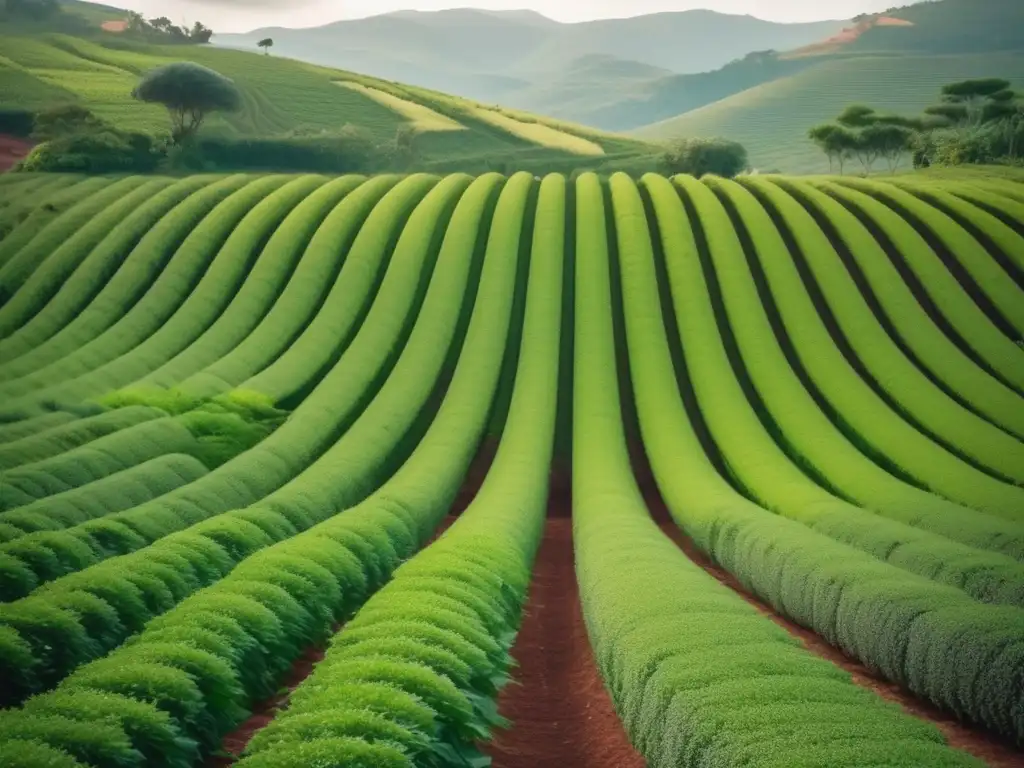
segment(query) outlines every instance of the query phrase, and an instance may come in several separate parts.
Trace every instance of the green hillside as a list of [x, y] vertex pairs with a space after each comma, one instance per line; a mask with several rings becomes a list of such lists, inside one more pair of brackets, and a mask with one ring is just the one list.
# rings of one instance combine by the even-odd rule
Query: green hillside
[[[805, 135], [811, 126], [833, 118], [850, 103], [865, 103], [883, 110], [911, 115], [936, 101], [940, 86], [956, 80], [979, 77], [1007, 78], [1017, 87], [1024, 85], [1024, 41], [1018, 32], [1024, 25], [1024, 4], [1016, 0], [931, 0], [889, 10], [883, 15], [860, 17], [840, 34], [781, 54], [755, 53], [714, 72], [684, 77], [666, 77], [652, 82], [635, 97], [639, 109], [627, 110], [625, 103], [608, 102], [603, 109], [615, 121], [617, 115], [653, 115], [648, 126], [611, 123], [598, 112], [591, 122], [631, 132], [638, 137], [657, 139], [699, 135], [718, 135], [745, 143], [755, 166], [792, 173], [823, 172], [829, 164]], [[664, 113], [673, 106], [677, 108], [671, 117]]]
[[781, 24], [743, 16], [699, 10], [565, 24], [528, 12], [494, 12], [468, 8], [445, 11], [389, 13], [365, 19], [341, 21], [309, 29], [262, 28], [245, 34], [215, 35], [214, 44], [253, 50], [262, 37], [273, 37], [276, 52], [310, 62], [419, 85], [469, 97], [577, 120], [591, 111], [580, 105], [576, 94], [605, 89], [604, 102], [628, 100], [631, 90], [616, 87], [623, 77], [634, 81], [641, 72], [649, 82], [667, 75], [712, 71], [752, 51], [770, 49], [786, 50], [808, 44], [838, 32], [846, 22], [830, 21], [801, 24]]
[[143, 72], [174, 61], [188, 60], [203, 64], [233, 79], [243, 93], [244, 106], [240, 113], [214, 116], [203, 131], [210, 137], [276, 137], [298, 132], [338, 131], [348, 124], [366, 130], [376, 141], [388, 141], [402, 128], [412, 128], [419, 159], [428, 168], [486, 169], [493, 162], [570, 171], [578, 166], [596, 168], [610, 162], [622, 168], [631, 159], [652, 155], [654, 149], [644, 142], [528, 114], [501, 114], [489, 105], [280, 57], [198, 45], [152, 45], [98, 31], [86, 37], [50, 32], [32, 33], [0, 24], [0, 107], [42, 108], [59, 103], [76, 102], [88, 106], [99, 117], [123, 129], [157, 134], [167, 130], [167, 118], [162, 108], [134, 101], [129, 94]]
[[865, 51], [936, 52], [973, 52], [1022, 49], [1021, 30], [1024, 26], [1024, 4], [1017, 0], [930, 0], [892, 10], [893, 15], [912, 24], [908, 27], [876, 26], [860, 36], [847, 47], [851, 50]]
[[833, 118], [850, 103], [866, 103], [883, 110], [912, 114], [935, 102], [941, 85], [964, 78], [996, 76], [1011, 80], [1018, 87], [1024, 87], [1024, 52], [904, 56], [890, 55], [826, 56], [796, 74], [755, 87], [701, 108], [635, 131], [637, 137], [655, 140], [684, 136], [721, 136], [741, 142], [748, 148], [753, 165], [761, 169], [777, 169], [787, 173], [815, 173], [828, 171], [828, 161], [806, 136], [809, 127]]

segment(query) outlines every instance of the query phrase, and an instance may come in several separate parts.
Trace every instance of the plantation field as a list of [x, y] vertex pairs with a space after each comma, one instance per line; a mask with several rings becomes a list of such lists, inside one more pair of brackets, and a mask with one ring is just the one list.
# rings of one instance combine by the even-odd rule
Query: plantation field
[[233, 79], [242, 92], [243, 104], [239, 113], [213, 114], [203, 133], [209, 136], [270, 137], [301, 133], [336, 132], [348, 125], [360, 128], [379, 143], [392, 140], [401, 127], [413, 129], [420, 162], [426, 166], [446, 164], [456, 170], [472, 160], [479, 167], [488, 168], [487, 159], [498, 157], [521, 168], [542, 164], [597, 167], [606, 160], [627, 156], [646, 160], [651, 168], [657, 149], [649, 143], [533, 115], [506, 114], [465, 99], [288, 59], [208, 46], [152, 45], [108, 35], [81, 37], [55, 33], [28, 35], [0, 27], [0, 106], [39, 109], [57, 104], [80, 102], [120, 129], [160, 135], [169, 132], [168, 119], [162, 107], [135, 102], [130, 94], [144, 72], [183, 59], [203, 64]]
[[169, 768], [236, 764], [241, 768], [515, 767], [533, 765], [790, 768], [1015, 766], [1024, 738], [1024, 185], [1009, 176], [781, 177], [544, 176], [522, 173], [337, 176], [263, 174], [113, 177], [7, 174], [0, 178], [0, 759], [4, 768]]
[[676, 117], [630, 132], [639, 137], [654, 140], [691, 136], [719, 136], [738, 141], [748, 148], [752, 165], [763, 170], [773, 169], [792, 174], [828, 172], [828, 158], [806, 136], [811, 127], [834, 119], [848, 104], [863, 103], [884, 111], [915, 116], [937, 101], [942, 85], [969, 78], [1004, 77], [1018, 87], [1024, 86], [1024, 57], [1018, 52], [995, 52], [982, 54], [902, 56], [889, 54], [822, 57], [820, 62], [791, 76], [772, 81]]

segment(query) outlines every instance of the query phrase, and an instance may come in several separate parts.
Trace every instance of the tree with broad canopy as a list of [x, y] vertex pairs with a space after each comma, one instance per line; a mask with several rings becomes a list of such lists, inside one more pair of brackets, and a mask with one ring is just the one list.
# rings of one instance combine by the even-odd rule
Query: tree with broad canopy
[[241, 94], [232, 80], [204, 66], [190, 62], [177, 62], [153, 70], [145, 74], [132, 93], [133, 97], [144, 102], [161, 104], [169, 110], [172, 123], [172, 139], [177, 145], [187, 141], [198, 131], [208, 114], [215, 111], [237, 111], [242, 105]]

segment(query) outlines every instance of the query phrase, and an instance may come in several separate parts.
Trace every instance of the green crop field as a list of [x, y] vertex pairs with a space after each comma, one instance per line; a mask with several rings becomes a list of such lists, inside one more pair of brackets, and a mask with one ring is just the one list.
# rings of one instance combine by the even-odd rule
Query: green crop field
[[[936, 768], [996, 765], [976, 756], [1024, 748], [1024, 183], [1008, 174], [912, 175], [882, 181], [837, 177], [544, 176], [523, 173], [351, 176], [260, 174], [107, 177], [4, 175], [0, 181], [0, 759], [3, 768], [182, 768], [236, 762], [239, 768], [485, 768], [503, 739], [538, 742], [549, 725], [509, 714], [507, 697], [593, 714], [600, 696], [637, 763], [658, 768]], [[563, 581], [543, 580], [549, 529], [559, 515], [573, 520]], [[532, 598], [572, 595], [539, 646], [516, 641], [546, 610]], [[314, 86], [294, 89], [292, 104], [329, 115]], [[623, 768], [613, 754], [592, 761], [571, 753], [563, 764]], [[549, 655], [561, 642], [571, 650], [571, 672]], [[363, 98], [324, 79], [324, 93]], [[876, 691], [902, 691], [903, 706]]]
[[828, 172], [828, 160], [806, 135], [811, 127], [834, 119], [848, 104], [865, 103], [880, 110], [915, 116], [937, 101], [943, 84], [970, 78], [1003, 76], [1017, 87], [1024, 86], [1024, 58], [1018, 51], [977, 54], [903, 56], [887, 54], [822, 57], [820, 62], [794, 75], [772, 81], [679, 116], [631, 132], [638, 137], [655, 140], [692, 136], [720, 136], [738, 141], [748, 148], [752, 165], [763, 170], [774, 169], [790, 174]]

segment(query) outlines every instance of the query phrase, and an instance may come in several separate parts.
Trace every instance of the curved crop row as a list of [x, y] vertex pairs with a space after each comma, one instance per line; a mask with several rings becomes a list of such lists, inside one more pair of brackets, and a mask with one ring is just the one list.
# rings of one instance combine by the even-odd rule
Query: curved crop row
[[[1011, 328], [1019, 339], [1024, 337], [1024, 289], [1012, 280], [999, 262], [993, 258], [972, 234], [943, 212], [894, 185], [871, 180], [857, 180], [843, 176], [840, 183], [870, 194], [899, 211], [904, 212], [925, 231], [930, 233], [949, 253], [953, 263], [964, 271], [991, 303], [993, 313]], [[1016, 248], [1020, 247], [1020, 238], [1011, 233], [1015, 238]]]
[[[838, 333], [845, 338], [856, 361], [901, 410], [944, 443], [988, 470], [1014, 482], [1024, 481], [1024, 444], [971, 412], [939, 388], [906, 357], [879, 323], [826, 236], [807, 211], [778, 186], [762, 180], [748, 180], [744, 186], [756, 193], [766, 208], [775, 212], [792, 237], [810, 271], [809, 279], [813, 280], [835, 321]], [[776, 293], [776, 301], [785, 313], [784, 305], [793, 295], [792, 289]], [[773, 263], [764, 267], [771, 284]]]
[[809, 185], [798, 182], [784, 182], [784, 187], [807, 207], [832, 226], [840, 242], [865, 277], [872, 295], [877, 298], [883, 316], [892, 326], [892, 332], [921, 363], [929, 374], [947, 387], [953, 395], [975, 412], [1019, 438], [1024, 438], [1024, 402], [1019, 394], [994, 378], [962, 352], [960, 348], [933, 323], [870, 232], [849, 212], [836, 201]]
[[[649, 766], [744, 765], [759, 766], [842, 765], [850, 754], [874, 763], [900, 756], [936, 766], [977, 765], [976, 761], [945, 747], [936, 728], [913, 719], [852, 684], [848, 675], [802, 648], [798, 641], [690, 562], [651, 521], [630, 468], [620, 414], [612, 327], [604, 308], [611, 302], [608, 250], [601, 227], [582, 226], [578, 234], [581, 259], [577, 288], [574, 502], [576, 552], [583, 607], [598, 663], [627, 732]], [[657, 398], [677, 396], [661, 315], [651, 247], [638, 192], [629, 178], [614, 176], [611, 182], [630, 359], [642, 418], [663, 419]], [[597, 179], [582, 177], [579, 184], [580, 220], [592, 222], [604, 215]]]
[[[206, 466], [198, 459], [190, 455], [170, 453], [142, 463], [84, 486], [53, 495], [39, 501], [0, 513], [0, 540], [7, 542], [33, 532], [61, 530], [139, 505], [198, 479], [207, 472]], [[0, 585], [0, 591], [7, 591], [7, 585]]]
[[[130, 177], [129, 183], [104, 195], [98, 194], [105, 188], [116, 184], [114, 179], [103, 177], [89, 178], [77, 183], [73, 182], [52, 195], [47, 195], [46, 201], [16, 225], [0, 239], [0, 289], [5, 297], [11, 296], [43, 259], [49, 256], [53, 249], [41, 249], [34, 239], [43, 231], [47, 232], [46, 240], [58, 244], [63, 240], [59, 233], [65, 237], [102, 210], [104, 206], [129, 190], [144, 183], [141, 177]], [[34, 245], [33, 249], [25, 248], [31, 241]], [[61, 225], [53, 226], [59, 217]], [[19, 202], [24, 203], [24, 199], [19, 194]]]
[[[39, 669], [38, 685], [53, 684], [84, 661], [116, 646], [138, 625], [139, 612], [133, 590], [153, 590], [143, 616], [162, 613], [192, 591], [186, 586], [177, 594], [160, 584], [135, 584], [149, 570], [161, 566], [165, 551], [184, 537], [206, 536], [227, 542], [227, 568], [215, 575], [218, 579], [235, 563], [255, 551], [292, 535], [367, 497], [385, 478], [385, 470], [401, 451], [402, 440], [426, 406], [442, 368], [448, 346], [455, 343], [462, 296], [466, 295], [484, 208], [500, 178], [495, 175], [480, 178], [463, 196], [456, 211], [419, 315], [395, 371], [342, 438], [303, 472], [293, 456], [283, 462], [276, 446], [306, 437], [299, 411], [267, 440], [235, 461], [267, 469], [267, 460], [277, 458], [279, 469], [289, 475], [278, 479], [265, 471], [262, 483], [275, 482], [281, 487], [263, 499], [250, 496], [244, 504], [260, 503], [256, 507], [219, 514], [217, 506], [182, 503], [204, 485], [224, 489], [232, 473], [211, 473], [184, 490], [184, 499], [171, 494], [158, 501], [112, 516], [138, 531], [137, 542], [118, 540], [119, 549], [134, 553], [109, 560], [51, 582], [44, 589], [0, 610], [0, 625], [14, 626], [32, 654], [33, 662], [19, 677]], [[102, 590], [106, 585], [113, 589], [122, 615], [119, 625], [102, 624], [99, 638], [91, 624], [81, 627], [82, 641], [57, 663], [47, 637], [40, 629], [48, 612], [59, 611], [60, 602]], [[340, 363], [320, 386], [331, 405], [339, 401], [338, 384], [358, 388], [357, 376], [346, 376]], [[324, 422], [324, 411], [309, 399], [305, 402], [306, 420]], [[110, 525], [110, 518], [83, 525], [90, 530]], [[521, 182], [513, 190], [524, 197], [527, 190]], [[415, 280], [417, 276], [404, 274], [402, 280]], [[379, 346], [385, 340], [378, 334], [374, 342]], [[458, 178], [454, 190], [466, 186]], [[218, 503], [232, 503], [221, 494]], [[26, 682], [14, 689], [25, 691]]]
[[[674, 518], [699, 547], [730, 571], [747, 589], [796, 622], [813, 629], [831, 643], [893, 680], [962, 718], [983, 725], [1014, 740], [1024, 740], [1021, 693], [1006, 670], [1020, 667], [1019, 651], [1010, 640], [1024, 632], [1024, 610], [1014, 607], [981, 604], [967, 597], [964, 592], [882, 562], [868, 554], [825, 537], [792, 520], [769, 513], [736, 493], [716, 471], [699, 441], [678, 391], [662, 387], [657, 418], [640, 416], [643, 436], [659, 487]], [[659, 236], [667, 257], [674, 318], [684, 339], [695, 314], [686, 276], [671, 266], [684, 263], [682, 253], [697, 251], [690, 232], [676, 216], [658, 213]], [[683, 351], [695, 385], [701, 373], [694, 369], [689, 353], [693, 346], [684, 344]], [[645, 184], [659, 183], [656, 177], [647, 177]]]
[[[858, 439], [866, 443], [872, 453], [887, 458], [891, 466], [927, 489], [938, 492], [947, 498], [1014, 521], [1020, 520], [1024, 491], [990, 477], [933, 442], [894, 412], [860, 375], [835, 344], [804, 286], [795, 264], [789, 258], [779, 258], [788, 252], [779, 232], [768, 225], [767, 215], [759, 205], [745, 205], [738, 210], [755, 245], [755, 252], [786, 333], [791, 340], [797, 357], [813, 383], [824, 395], [835, 415]], [[709, 248], [712, 255], [722, 250], [737, 253], [739, 248], [735, 229], [723, 212], [715, 216], [712, 211], [721, 207], [704, 184], [680, 178], [679, 182], [695, 206], [702, 200], [706, 201], [699, 215], [707, 237], [715, 234], [725, 239], [720, 246]], [[732, 408], [723, 411], [723, 425], [732, 425]], [[729, 199], [739, 199], [742, 193], [737, 189]], [[726, 268], [724, 252], [720, 271]], [[769, 440], [763, 448], [773, 451]], [[737, 432], [737, 445], [744, 439]]]
[[[1020, 233], [1019, 223], [1024, 215], [1024, 208], [1014, 200], [988, 194], [983, 190], [977, 190], [963, 183], [943, 188], [926, 188], [925, 200], [966, 223], [992, 240], [1005, 260], [1004, 269], [1015, 276], [1019, 285], [1024, 275], [1024, 238]], [[1005, 215], [1018, 224], [1016, 231], [1002, 221]], [[905, 186], [897, 180], [895, 185], [901, 187]], [[1004, 216], [994, 215], [987, 208]], [[917, 187], [911, 184], [910, 188], [913, 192]]]
[[[187, 204], [193, 193], [218, 182], [218, 177], [199, 176], [186, 178], [169, 185], [164, 179], [149, 182], [109, 207], [62, 245], [0, 311], [0, 352], [7, 362], [31, 350], [63, 327], [105, 287], [129, 253], [133, 253], [146, 234], [179, 204]], [[162, 253], [168, 245], [151, 238], [150, 243]]]
[[[280, 221], [273, 216], [280, 206], [285, 208], [281, 216], [317, 182], [316, 178], [288, 185], [288, 177], [272, 177], [252, 181], [220, 202], [184, 237], [172, 238], [182, 243], [142, 296], [125, 310], [114, 307], [100, 294], [74, 322], [28, 353], [9, 364], [11, 381], [0, 385], [0, 396], [16, 397], [31, 393], [34, 399], [48, 397], [55, 387], [88, 373], [130, 352], [167, 323], [178, 310], [194, 315], [201, 307], [214, 316], [221, 302], [243, 278], [260, 242], [261, 229], [271, 229]], [[68, 393], [73, 402], [116, 388], [118, 381], [97, 381], [97, 390]], [[105, 317], [102, 309], [113, 310], [113, 318]], [[129, 295], [117, 285], [118, 295]], [[161, 239], [172, 240], [163, 233]]]
[[[906, 522], [974, 545], [993, 546], [1019, 555], [1022, 542], [1016, 526], [982, 516], [972, 522], [973, 511], [953, 505], [899, 482], [865, 458], [832, 427], [789, 368], [774, 338], [744, 260], [741, 244], [720, 202], [701, 184], [685, 186], [701, 225], [700, 235], [707, 252], [707, 263], [702, 265], [697, 243], [687, 228], [681, 203], [660, 178], [647, 179], [657, 221], [662, 224], [668, 275], [686, 293], [677, 300], [686, 309], [680, 325], [680, 337], [700, 409], [737, 485], [757, 503], [836, 538], [913, 571], [958, 586], [978, 598], [1018, 604], [1024, 597], [1019, 590], [1023, 566], [1009, 557], [979, 551], [901, 523]], [[761, 423], [728, 359], [727, 344], [716, 339], [729, 334], [735, 338], [747, 373], [777, 433], [775, 440], [792, 445], [801, 464], [822, 479], [822, 488], [789, 459]], [[878, 519], [827, 491], [831, 485], [878, 513], [902, 522]], [[726, 316], [716, 324], [713, 301], [720, 289]], [[764, 228], [751, 233], [758, 245]]]
[[965, 288], [947, 268], [919, 232], [898, 214], [868, 194], [834, 182], [813, 180], [812, 184], [848, 208], [871, 227], [876, 240], [883, 238], [890, 244], [890, 255], [896, 264], [905, 268], [904, 281], [914, 280], [920, 287], [920, 293], [927, 299], [935, 314], [947, 323], [947, 334], [961, 341], [964, 349], [976, 355], [981, 363], [1020, 393], [1024, 392], [1024, 356], [1019, 355], [1019, 350], [976, 302]]
[[[249, 743], [239, 768], [487, 765], [481, 744], [500, 726], [496, 696], [515, 673], [511, 654], [547, 515], [549, 474], [571, 464], [576, 577], [594, 657], [629, 740], [650, 766], [979, 765], [926, 724], [855, 684], [850, 675], [805, 648], [769, 610], [812, 631], [883, 678], [1002, 740], [1024, 745], [1021, 639], [1024, 635], [1024, 370], [1020, 307], [1024, 208], [1012, 181], [765, 179], [549, 176], [412, 176], [214, 175], [172, 178], [0, 177], [0, 194], [18, 196], [0, 215], [0, 708], [0, 762], [13, 768], [189, 768], [214, 755], [314, 644], [329, 644], [325, 659]], [[434, 538], [492, 448], [498, 448], [482, 486], [460, 517]], [[657, 489], [631, 467], [632, 448], [645, 450]]]
[[[282, 313], [279, 308], [289, 306], [287, 298], [295, 285], [304, 284], [325, 291], [330, 279], [330, 272], [308, 276], [316, 259], [310, 241], [319, 226], [333, 232], [332, 219], [336, 216], [345, 231], [354, 230], [362, 223], [371, 207], [394, 182], [393, 178], [383, 177], [367, 183], [363, 177], [346, 176], [324, 184], [295, 207], [274, 231], [245, 281], [218, 318], [185, 348], [170, 360], [142, 379], [143, 386], [173, 386], [193, 397], [210, 397], [223, 392], [247, 378], [246, 372], [260, 370], [274, 360], [302, 327], [302, 311], [313, 312], [319, 301], [307, 296], [290, 306], [290, 312]], [[225, 372], [223, 386], [206, 390], [185, 386], [184, 382], [210, 368], [230, 365], [229, 360], [243, 354], [252, 345], [259, 351], [247, 358], [248, 368], [240, 366]], [[331, 256], [336, 259], [343, 255], [348, 244], [344, 235], [335, 244]], [[260, 331], [269, 327], [278, 337]]]
[[[255, 182], [250, 196], [248, 186], [222, 204], [235, 210], [223, 210], [227, 223], [234, 224], [225, 240], [225, 225], [216, 208], [205, 221], [185, 241], [178, 251], [208, 257], [211, 249], [220, 247], [197, 283], [180, 286], [183, 278], [167, 268], [152, 289], [154, 301], [141, 300], [118, 322], [76, 352], [49, 366], [11, 384], [38, 382], [20, 402], [34, 403], [75, 402], [102, 395], [137, 381], [190, 345], [198, 334], [216, 320], [242, 281], [259, 280], [259, 263], [273, 259], [273, 255], [264, 256], [260, 249], [267, 234], [296, 203], [324, 180], [317, 177], [306, 177], [293, 180], [284, 186], [272, 185], [270, 195]], [[245, 217], [232, 223], [235, 214]], [[162, 285], [164, 276], [169, 278], [169, 284]]]
[[[215, 207], [239, 192], [247, 207], [235, 210], [240, 215], [268, 189], [279, 186], [281, 179], [255, 180], [242, 176], [233, 176], [214, 183], [188, 197], [153, 225], [84, 308], [76, 314], [73, 302], [61, 291], [56, 300], [20, 331], [9, 337], [6, 353], [17, 359], [8, 365], [15, 380], [3, 386], [4, 394], [11, 397], [31, 391], [31, 384], [58, 382], [76, 370], [74, 352], [116, 324], [140, 304], [145, 308], [140, 315], [158, 320], [167, 315], [161, 301], [185, 298], [166, 288], [162, 283], [181, 281], [188, 285], [194, 281], [194, 273], [205, 269], [229, 231], [226, 224], [234, 224], [229, 213], [223, 225]], [[29, 381], [29, 388], [22, 387], [17, 379], [55, 361], [57, 370], [43, 368], [39, 380]], [[257, 186], [258, 196], [250, 197], [239, 190], [244, 186]], [[16, 399], [5, 406], [8, 412], [17, 410], [20, 405]], [[148, 302], [145, 295], [152, 286], [157, 289]], [[47, 395], [44, 388], [34, 394], [42, 399]], [[211, 228], [202, 226], [203, 219], [214, 224]], [[85, 365], [102, 363], [102, 357]], [[198, 236], [189, 244], [190, 233]], [[63, 288], [73, 284], [73, 277]], [[115, 343], [110, 353], [118, 351]]]
[[[29, 745], [16, 744], [13, 753], [20, 756], [46, 743], [88, 762], [98, 742], [116, 764], [179, 767], [191, 765], [200, 750], [211, 752], [221, 736], [244, 716], [244, 706], [273, 691], [277, 680], [304, 645], [323, 636], [335, 618], [345, 618], [387, 580], [393, 570], [428, 538], [451, 504], [483, 434], [496, 390], [505, 349], [493, 340], [505, 336], [510, 325], [519, 227], [531, 178], [524, 176], [509, 181], [498, 207], [498, 217], [508, 224], [493, 231], [468, 332], [448, 393], [420, 446], [391, 480], [367, 500], [295, 537], [253, 555], [214, 586], [193, 595], [164, 616], [153, 620], [133, 642], [108, 657], [84, 666], [52, 692], [31, 698], [24, 710], [0, 714], [0, 726], [32, 733]], [[103, 713], [113, 722], [99, 739], [69, 728], [52, 716], [88, 723]], [[103, 707], [84, 706], [102, 697]]]

